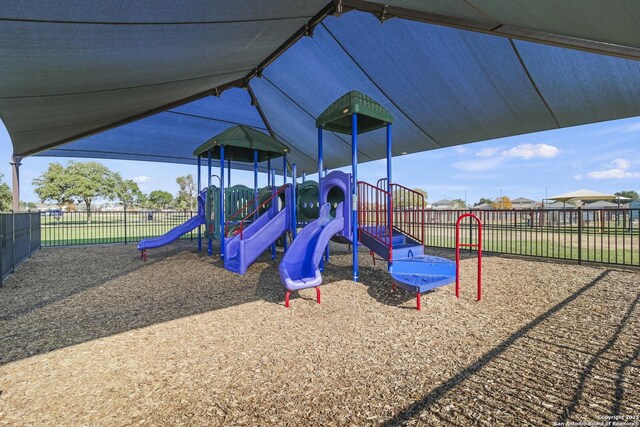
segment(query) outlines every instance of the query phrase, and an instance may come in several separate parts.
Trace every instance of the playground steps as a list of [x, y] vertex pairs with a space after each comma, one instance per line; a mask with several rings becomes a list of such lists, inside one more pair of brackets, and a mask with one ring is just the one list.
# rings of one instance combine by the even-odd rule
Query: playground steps
[[390, 271], [394, 285], [399, 286], [411, 292], [422, 293], [455, 282], [456, 270], [456, 265], [454, 261], [439, 257], [428, 255], [420, 255], [418, 256], [396, 259], [395, 258], [390, 267]]
[[[388, 233], [380, 227], [375, 226], [361, 227], [360, 240], [361, 243], [383, 259], [386, 260], [390, 259], [388, 243], [389, 239]], [[421, 243], [411, 238], [394, 228], [392, 232], [391, 242], [393, 254], [393, 259], [412, 257], [424, 254], [424, 249]]]

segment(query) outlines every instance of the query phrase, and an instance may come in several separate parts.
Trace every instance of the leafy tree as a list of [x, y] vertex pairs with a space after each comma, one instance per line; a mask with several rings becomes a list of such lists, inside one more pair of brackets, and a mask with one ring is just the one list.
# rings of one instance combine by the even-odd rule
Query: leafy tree
[[143, 202], [144, 196], [136, 182], [129, 179], [122, 179], [119, 173], [114, 173], [115, 187], [114, 189], [116, 198], [122, 203], [125, 209], [131, 206], [138, 205]]
[[451, 200], [453, 208], [454, 209], [464, 209], [467, 207], [464, 201], [464, 200], [457, 198], [459, 199], [455, 199]]
[[493, 201], [490, 199], [486, 198], [481, 198], [478, 202], [473, 205], [476, 206], [484, 204], [491, 205], [493, 204]]
[[0, 174], [0, 211], [7, 211], [11, 210], [12, 204], [12, 192], [8, 185], [4, 181], [4, 174]]
[[501, 197], [503, 198], [497, 197], [493, 203], [492, 201], [492, 207], [495, 209], [512, 209], [512, 203], [510, 199], [506, 196]]
[[58, 163], [50, 164], [48, 170], [34, 180], [35, 192], [42, 201], [53, 200], [60, 205], [73, 203], [84, 203], [87, 211], [87, 223], [91, 222], [92, 212], [91, 207], [94, 200], [98, 198], [112, 199], [116, 198], [116, 189], [117, 176], [105, 166], [97, 162], [83, 162], [69, 161], [66, 168]]
[[176, 208], [184, 210], [189, 210], [193, 211], [195, 202], [194, 194], [196, 189], [194, 182], [193, 176], [189, 174], [185, 176], [176, 177], [176, 181], [180, 188], [177, 196], [175, 202]]
[[148, 198], [148, 204], [150, 208], [157, 209], [165, 209], [170, 206], [173, 200], [173, 196], [169, 192], [161, 190], [154, 190], [149, 194]]
[[49, 201], [54, 201], [59, 207], [70, 202], [68, 191], [68, 180], [66, 177], [66, 171], [63, 165], [57, 162], [54, 162], [49, 164], [48, 170], [31, 181], [35, 187], [34, 191], [42, 202]]
[[404, 191], [395, 191], [393, 194], [394, 206], [398, 207], [407, 208], [421, 208], [424, 206], [421, 206], [423, 201], [426, 203], [427, 197], [427, 192], [420, 188], [414, 188], [413, 191], [423, 195], [424, 200], [415, 194]]
[[632, 190], [628, 190], [626, 191], [621, 191], [614, 193], [616, 196], [625, 197], [630, 199], [630, 201], [640, 201], [640, 194], [637, 192]]

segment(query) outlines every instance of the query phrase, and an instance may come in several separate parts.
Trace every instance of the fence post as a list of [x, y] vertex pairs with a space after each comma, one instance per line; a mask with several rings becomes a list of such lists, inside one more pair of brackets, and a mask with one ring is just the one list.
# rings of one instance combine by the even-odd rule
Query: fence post
[[28, 209], [29, 223], [29, 245], [28, 256], [30, 259], [31, 255], [31, 250], [32, 232], [32, 217], [30, 209]]
[[[471, 243], [473, 242], [472, 237], [473, 239], [473, 234], [472, 230], [473, 226], [473, 222], [470, 217], [469, 220], [469, 238], [468, 242]], [[470, 253], [472, 252], [472, 248], [470, 245], [468, 250]], [[472, 209], [469, 209], [469, 214], [473, 214]]]
[[582, 211], [580, 205], [577, 210], [578, 212], [578, 264], [581, 265], [582, 263]]
[[127, 244], [127, 210], [126, 203], [124, 206], [123, 204], [124, 222], [124, 244]]

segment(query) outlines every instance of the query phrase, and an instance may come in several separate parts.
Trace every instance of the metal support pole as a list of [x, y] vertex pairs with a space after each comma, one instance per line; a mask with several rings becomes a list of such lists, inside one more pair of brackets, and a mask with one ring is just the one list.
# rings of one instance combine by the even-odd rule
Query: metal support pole
[[[283, 156], [283, 185], [287, 185], [287, 157], [285, 153]], [[286, 252], [288, 248], [287, 236], [287, 232], [286, 231], [283, 235], [283, 250]], [[285, 203], [291, 203], [291, 200], [286, 200], [286, 189], [284, 193], [285, 195]], [[295, 206], [291, 206], [288, 208], [295, 210]], [[283, 205], [283, 209], [285, 208]], [[278, 201], [273, 201], [276, 202]]]
[[358, 274], [359, 270], [358, 265], [358, 204], [357, 185], [358, 181], [357, 176], [357, 165], [358, 161], [357, 154], [358, 146], [357, 148], [358, 140], [358, 120], [357, 113], [352, 113], [352, 177], [353, 181], [352, 190], [352, 234], [353, 246], [352, 244], [353, 252], [353, 280], [358, 283]]
[[15, 213], [20, 211], [20, 189], [19, 168], [21, 165], [22, 156], [12, 155], [10, 164], [12, 167], [12, 209]]
[[225, 254], [224, 253], [225, 232], [224, 228], [225, 224], [225, 216], [224, 195], [225, 191], [224, 184], [224, 162], [225, 148], [222, 144], [220, 147], [220, 211], [219, 215], [220, 225], [220, 259], [224, 259]]
[[[208, 184], [208, 188], [211, 188], [212, 180], [212, 153], [209, 149], [207, 153], [208, 157], [208, 162], [207, 164], [208, 168], [208, 172], [207, 174], [208, 178], [207, 180]], [[211, 236], [211, 232], [214, 230], [208, 230], [210, 231], [208, 239], [208, 255], [211, 256], [213, 251], [213, 244]], [[224, 200], [223, 194], [219, 199], [222, 204]]]
[[[254, 210], [257, 210], [259, 204], [258, 201], [258, 150], [254, 149], [253, 154], [253, 158], [254, 180]], [[257, 211], [254, 215], [254, 220], [257, 216]]]
[[227, 187], [230, 188], [231, 186], [231, 161], [229, 158], [227, 161]]
[[[272, 187], [271, 186], [272, 195], [275, 194], [276, 190], [275, 185], [275, 169], [270, 169], [270, 171]], [[276, 246], [275, 241], [271, 246], [272, 256], [272, 260], [276, 260]], [[272, 200], [272, 206], [277, 202], [276, 200]]]
[[[318, 127], [318, 198], [318, 210], [322, 205], [322, 172], [324, 167], [323, 162], [323, 132], [322, 127]], [[321, 272], [324, 272], [324, 261], [321, 257], [319, 268]], [[326, 258], [326, 251], [325, 256]]]
[[[201, 185], [201, 158], [199, 154], [197, 157], [197, 179], [198, 197], [202, 190]], [[197, 244], [199, 254], [202, 250], [202, 227], [200, 226], [198, 227], [197, 236], [198, 241]], [[207, 202], [208, 197], [205, 197], [205, 205]], [[205, 214], [206, 212], [206, 207], [205, 209]]]
[[302, 183], [306, 182], [306, 174], [304, 171], [302, 174]]
[[292, 226], [292, 231], [293, 239], [295, 239], [297, 235], [297, 197], [296, 193], [297, 189], [297, 178], [296, 163], [293, 163], [292, 166], [292, 212], [291, 216]]
[[269, 157], [267, 160], [267, 186], [271, 186], [272, 185], [271, 176], [271, 160]]
[[[391, 124], [387, 122], [386, 129], [386, 145], [387, 153], [386, 151], [387, 159], [387, 190], [388, 194], [387, 207], [387, 222], [389, 229], [389, 238], [392, 239], [392, 231], [393, 233], [392, 224], [393, 209], [392, 182], [392, 139]], [[393, 253], [391, 248], [388, 265], [388, 268], [390, 268], [393, 257]], [[424, 233], [424, 230], [421, 231]]]

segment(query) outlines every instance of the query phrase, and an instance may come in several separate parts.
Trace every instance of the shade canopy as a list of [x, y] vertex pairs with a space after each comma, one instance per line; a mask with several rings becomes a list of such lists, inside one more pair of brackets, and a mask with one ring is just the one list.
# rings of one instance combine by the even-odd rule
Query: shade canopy
[[[118, 0], [110, 2], [82, 1], [26, 0], [4, 4], [0, 11], [0, 116], [9, 132], [15, 154], [106, 158], [194, 163], [193, 150], [226, 128], [239, 124], [266, 132], [291, 148], [290, 160], [304, 173], [317, 170], [315, 119], [337, 98], [354, 89], [370, 97], [394, 117], [394, 155], [416, 152], [512, 135], [640, 115], [640, 36], [636, 23], [640, 21], [640, 2], [625, 0], [610, 2], [575, 0], [544, 2], [479, 0], [451, 1], [387, 0], [383, 2], [359, 0], [272, 0], [195, 0], [140, 3]], [[350, 140], [338, 131], [325, 134], [325, 166], [334, 168], [350, 164]], [[358, 158], [367, 161], [385, 157], [384, 131], [378, 129], [363, 135]]]
[[627, 198], [620, 196], [598, 192], [590, 190], [579, 190], [571, 192], [562, 194], [548, 198], [548, 200], [552, 200], [561, 202], [574, 201], [580, 200], [581, 201], [588, 201], [611, 200], [629, 200]]
[[247, 126], [237, 125], [226, 130], [210, 139], [194, 150], [193, 156], [207, 157], [210, 150], [212, 158], [220, 159], [220, 147], [225, 146], [225, 159], [237, 162], [250, 163], [254, 163], [254, 153], [257, 153], [257, 162], [263, 162], [269, 159], [281, 157], [289, 152], [289, 148], [277, 140], [259, 131], [253, 129]]

